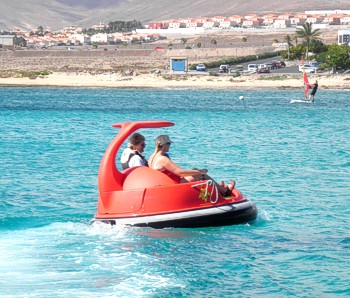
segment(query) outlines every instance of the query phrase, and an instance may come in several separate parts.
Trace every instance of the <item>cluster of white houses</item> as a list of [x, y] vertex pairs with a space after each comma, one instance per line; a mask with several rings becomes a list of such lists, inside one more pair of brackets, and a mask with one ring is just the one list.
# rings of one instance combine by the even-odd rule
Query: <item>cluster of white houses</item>
[[[37, 29], [30, 32], [17, 28], [13, 29], [10, 35], [0, 35], [0, 48], [27, 47], [47, 47], [59, 45], [71, 45], [94, 44], [104, 45], [111, 44], [125, 44], [151, 42], [159, 40], [165, 31], [176, 30], [180, 33], [182, 29], [194, 29], [198, 28], [202, 30], [211, 29], [227, 29], [236, 27], [253, 28], [283, 28], [299, 26], [307, 22], [312, 24], [335, 25], [350, 25], [350, 11], [313, 11], [297, 14], [283, 13], [285, 14], [266, 14], [260, 16], [256, 14], [250, 14], [243, 16], [236, 15], [231, 17], [217, 16], [209, 18], [204, 17], [198, 18], [184, 18], [173, 20], [154, 21], [145, 26], [147, 31], [137, 30], [132, 33], [101, 33], [109, 27], [105, 23], [100, 23], [91, 27], [96, 32], [101, 31], [93, 35], [83, 34], [83, 28], [75, 26], [66, 27], [57, 32], [52, 32], [48, 29], [44, 30], [44, 34]], [[338, 30], [338, 44], [350, 44], [350, 30]]]
[[302, 25], [307, 22], [313, 24], [336, 25], [350, 25], [350, 11], [333, 10], [331, 11], [313, 11], [297, 14], [286, 13], [280, 14], [269, 13], [264, 15], [250, 14], [243, 16], [235, 15], [227, 17], [223, 16], [191, 18], [187, 18], [156, 21], [149, 23], [146, 27], [149, 29], [167, 29], [190, 28], [195, 28], [202, 27], [206, 29], [216, 28], [227, 29], [234, 27], [253, 28], [263, 27], [274, 28], [284, 28]]
[[[159, 33], [122, 33], [118, 32], [114, 33], [97, 33], [92, 35], [84, 34], [83, 32], [83, 28], [75, 26], [69, 26], [62, 29], [58, 32], [53, 32], [49, 29], [45, 29], [43, 34], [39, 34], [38, 29], [34, 29], [29, 32], [15, 27], [10, 33], [14, 35], [0, 35], [0, 47], [47, 47], [61, 45], [72, 45], [95, 44], [101, 45], [116, 44], [128, 44], [142, 42], [150, 42], [155, 41], [161, 38]], [[101, 23], [92, 27], [92, 29], [98, 30], [98, 28], [105, 29], [108, 27], [103, 23]]]

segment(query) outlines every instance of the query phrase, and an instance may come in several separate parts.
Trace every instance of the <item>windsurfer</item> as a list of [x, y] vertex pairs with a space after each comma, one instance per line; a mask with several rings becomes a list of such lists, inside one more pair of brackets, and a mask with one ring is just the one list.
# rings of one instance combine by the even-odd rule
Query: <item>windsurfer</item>
[[314, 97], [317, 91], [318, 87], [318, 82], [316, 79], [315, 83], [310, 87], [312, 88], [311, 91], [309, 99], [313, 102], [314, 102]]

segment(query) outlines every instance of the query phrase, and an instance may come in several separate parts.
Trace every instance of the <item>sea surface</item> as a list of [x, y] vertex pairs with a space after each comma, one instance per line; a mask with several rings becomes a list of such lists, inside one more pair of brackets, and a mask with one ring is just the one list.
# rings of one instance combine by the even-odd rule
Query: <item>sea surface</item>
[[[301, 99], [302, 90], [263, 90], [125, 89], [0, 88], [0, 297], [350, 297], [350, 90], [319, 90], [314, 104], [290, 104], [290, 99]], [[257, 205], [259, 212], [257, 220], [251, 224], [199, 229], [155, 229], [89, 224], [96, 211], [98, 194], [97, 177], [100, 162], [105, 150], [118, 131], [111, 124], [137, 120], [172, 120], [176, 125], [168, 128], [140, 130], [147, 140], [145, 155], [149, 156], [154, 151], [154, 140], [158, 134], [169, 134], [174, 142], [170, 152], [173, 160], [184, 168], [209, 168], [209, 174], [219, 181], [235, 179], [237, 188]]]

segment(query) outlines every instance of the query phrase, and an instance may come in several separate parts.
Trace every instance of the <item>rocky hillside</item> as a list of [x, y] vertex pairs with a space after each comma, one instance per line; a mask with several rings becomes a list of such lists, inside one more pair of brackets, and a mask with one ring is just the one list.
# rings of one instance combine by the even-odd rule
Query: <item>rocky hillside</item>
[[227, 16], [235, 14], [277, 12], [302, 12], [306, 10], [329, 9], [350, 9], [350, 0], [326, 0], [312, 1], [290, 0], [286, 2], [278, 0], [263, 1], [259, 0], [194, 0], [190, 1], [186, 0], [156, 0], [152, 1], [138, 0], [49, 0], [42, 1], [40, 0], [1, 0], [0, 9], [0, 30], [5, 30], [17, 26], [23, 28], [35, 28], [39, 26], [50, 27], [54, 30], [64, 26], [73, 24], [87, 27], [101, 21], [106, 22], [121, 20], [139, 20], [145, 23], [155, 20], [174, 18], [207, 16], [222, 15]]

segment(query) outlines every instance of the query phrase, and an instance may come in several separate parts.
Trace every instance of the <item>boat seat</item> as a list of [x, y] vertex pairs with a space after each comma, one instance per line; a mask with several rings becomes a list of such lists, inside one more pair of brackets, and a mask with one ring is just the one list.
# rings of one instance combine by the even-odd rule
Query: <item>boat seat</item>
[[123, 190], [131, 190], [136, 189], [153, 187], [165, 185], [171, 185], [177, 183], [165, 174], [159, 171], [150, 168], [145, 166], [129, 168], [123, 171], [124, 176], [123, 185], [122, 183]]

